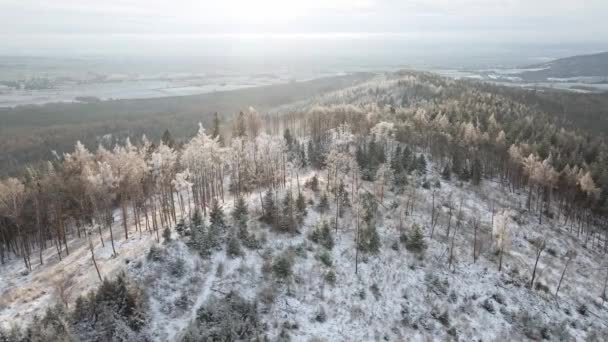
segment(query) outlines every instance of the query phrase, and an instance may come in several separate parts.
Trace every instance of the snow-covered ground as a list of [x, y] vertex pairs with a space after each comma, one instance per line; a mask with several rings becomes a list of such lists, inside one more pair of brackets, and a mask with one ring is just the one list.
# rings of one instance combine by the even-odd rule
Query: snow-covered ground
[[[355, 225], [352, 212], [347, 211], [334, 238], [336, 246], [331, 250], [332, 267], [327, 267], [317, 259], [323, 248], [310, 241], [308, 235], [321, 216], [310, 206], [301, 234], [293, 236], [274, 232], [256, 219], [261, 214], [256, 193], [249, 198], [251, 232], [267, 241], [262, 250], [246, 250], [243, 257], [231, 259], [222, 251], [215, 252], [209, 259], [202, 259], [173, 234], [177, 241], [165, 246], [168, 256], [165, 262], [149, 260], [146, 256], [151, 246], [156, 244], [155, 237], [147, 232], [141, 235], [132, 229], [129, 240], [117, 238], [116, 247], [119, 255], [113, 258], [107, 235], [105, 248], [101, 246], [96, 235], [96, 258], [103, 276], [111, 277], [121, 270], [126, 270], [130, 278], [145, 289], [149, 297], [151, 314], [148, 328], [152, 337], [159, 341], [176, 340], [195, 317], [196, 311], [211, 295], [220, 296], [233, 290], [253, 301], [260, 291], [270, 288], [275, 294], [274, 303], [263, 310], [262, 317], [269, 337], [277, 337], [286, 324], [291, 327], [288, 332], [295, 341], [307, 341], [315, 338], [330, 341], [409, 340], [447, 339], [455, 334], [462, 340], [525, 340], [526, 324], [537, 326], [553, 340], [562, 339], [565, 330], [573, 339], [584, 340], [593, 334], [606, 338], [605, 326], [608, 316], [599, 298], [606, 272], [600, 247], [586, 247], [560, 223], [549, 219], [538, 226], [536, 216], [520, 209], [525, 203], [525, 194], [512, 194], [495, 181], [485, 180], [479, 188], [441, 180], [441, 187], [435, 190], [436, 204], [452, 201], [457, 207], [462, 199], [463, 225], [456, 233], [455, 269], [448, 269], [448, 241], [446, 237], [447, 208], [443, 206], [431, 241], [430, 232], [431, 189], [418, 188], [415, 212], [403, 220], [407, 231], [414, 222], [422, 226], [429, 247], [423, 258], [409, 252], [401, 244], [396, 250], [391, 247], [399, 241], [398, 218], [401, 206], [394, 207], [393, 203], [402, 203], [407, 193], [399, 196], [388, 191], [380, 209], [382, 218], [378, 227], [382, 243], [381, 252], [376, 255], [361, 254], [359, 268], [355, 275]], [[98, 285], [99, 281], [94, 270], [87, 245], [74, 239], [70, 244], [70, 255], [59, 261], [53, 248], [44, 251], [45, 263], [26, 275], [21, 260], [13, 260], [2, 268], [0, 320], [5, 326], [15, 322], [26, 322], [45, 307], [58, 301], [57, 284], [62, 277], [69, 279], [70, 300]], [[490, 235], [492, 200], [496, 208], [513, 208], [521, 225], [512, 222], [508, 229], [512, 241], [505, 254], [502, 273], [497, 271], [497, 260]], [[290, 284], [278, 283], [262, 274], [263, 254], [278, 255], [289, 249], [295, 254], [294, 275]], [[549, 293], [527, 289], [534, 260], [534, 249], [528, 240], [543, 235], [556, 256], [545, 252], [539, 261], [538, 281], [549, 287]], [[557, 300], [553, 295], [565, 261], [565, 252], [574, 248], [579, 254], [569, 268]], [[477, 237], [482, 242], [480, 257], [474, 265], [472, 255], [473, 228], [467, 221], [475, 216], [482, 221]], [[184, 272], [176, 276], [169, 265], [177, 259], [184, 260]], [[336, 276], [335, 286], [325, 282], [325, 274], [332, 269]], [[323, 323], [315, 318], [322, 306], [328, 318]], [[318, 195], [303, 188], [306, 198], [318, 202]], [[114, 228], [115, 236], [121, 236], [121, 223], [118, 217]], [[223, 211], [230, 212], [233, 200], [227, 198]], [[581, 304], [587, 305], [588, 313], [583, 315], [577, 311]], [[428, 179], [440, 178], [434, 169], [427, 175]], [[302, 185], [313, 174], [309, 173], [300, 178]], [[370, 190], [373, 184], [363, 184]]]

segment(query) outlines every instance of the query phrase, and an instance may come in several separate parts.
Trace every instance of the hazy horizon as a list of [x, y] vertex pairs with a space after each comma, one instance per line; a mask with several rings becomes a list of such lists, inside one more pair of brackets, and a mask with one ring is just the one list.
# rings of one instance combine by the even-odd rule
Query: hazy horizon
[[[608, 49], [608, 36], [599, 34], [608, 31], [608, 24], [602, 17], [608, 12], [608, 2], [596, 0], [576, 1], [559, 1], [539, 0], [532, 3], [521, 0], [410, 1], [406, 3], [390, 0], [327, 0], [291, 1], [263, 0], [252, 2], [241, 0], [228, 0], [213, 4], [206, 1], [126, 0], [94, 1], [56, 0], [49, 2], [30, 0], [5, 0], [0, 4], [1, 38], [0, 55], [26, 56], [265, 56], [327, 56], [336, 57], [363, 54], [373, 56], [426, 56], [430, 53], [460, 56], [505, 54], [504, 50], [516, 50], [523, 46], [531, 48], [576, 46], [569, 53], [589, 53]], [[562, 57], [568, 53], [553, 52], [554, 57]]]

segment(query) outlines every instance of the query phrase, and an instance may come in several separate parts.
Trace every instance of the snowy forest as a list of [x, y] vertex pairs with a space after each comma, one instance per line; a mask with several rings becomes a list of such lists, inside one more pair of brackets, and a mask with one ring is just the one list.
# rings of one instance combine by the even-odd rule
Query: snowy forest
[[506, 340], [604, 341], [608, 339], [608, 261], [608, 146], [604, 137], [566, 122], [559, 116], [481, 82], [449, 79], [429, 73], [404, 71], [380, 75], [369, 81], [261, 113], [249, 107], [233, 117], [216, 114], [210, 128], [200, 124], [190, 139], [175, 138], [167, 129], [159, 142], [135, 135], [115, 145], [86, 146], [77, 141], [73, 151], [26, 167], [19, 175], [0, 180], [0, 341], [231, 341]]

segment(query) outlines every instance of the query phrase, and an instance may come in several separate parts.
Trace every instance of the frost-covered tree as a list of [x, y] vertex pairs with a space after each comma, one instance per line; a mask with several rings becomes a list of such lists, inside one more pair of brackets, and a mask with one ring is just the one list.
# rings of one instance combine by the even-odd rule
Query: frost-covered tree
[[510, 223], [512, 212], [508, 209], [504, 209], [497, 214], [494, 220], [494, 224], [493, 228], [492, 233], [496, 247], [498, 251], [499, 257], [499, 265], [498, 269], [499, 273], [502, 269], [503, 256], [510, 243], [510, 236], [509, 232], [508, 227]]

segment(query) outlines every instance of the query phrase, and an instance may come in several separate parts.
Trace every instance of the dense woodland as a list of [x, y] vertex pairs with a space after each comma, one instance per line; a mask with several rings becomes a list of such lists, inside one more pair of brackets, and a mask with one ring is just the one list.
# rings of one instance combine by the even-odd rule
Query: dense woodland
[[[392, 75], [373, 87], [363, 85], [298, 104], [279, 113], [261, 114], [252, 108], [240, 112], [233, 121], [223, 123], [217, 113], [208, 129], [200, 125], [197, 135], [187, 140], [175, 139], [168, 129], [159, 141], [150, 141], [145, 136], [132, 138], [111, 146], [102, 143], [93, 152], [77, 141], [74, 151], [26, 168], [18, 177], [4, 178], [0, 184], [0, 256], [3, 264], [18, 257], [28, 270], [45, 263], [42, 251], [52, 247], [59, 259], [70, 254], [70, 241], [83, 238], [91, 248], [92, 266], [96, 267], [93, 250], [97, 244], [111, 244], [114, 253], [121, 253], [113, 247], [116, 240], [128, 238], [129, 227], [135, 226], [137, 234], [151, 234], [158, 241], [171, 236], [170, 231], [188, 229], [190, 245], [204, 257], [221, 244], [238, 254], [239, 243], [254, 249], [258, 242], [247, 232], [247, 207], [242, 200], [243, 196], [253, 194], [259, 199], [264, 223], [285, 234], [298, 234], [307, 204], [300, 188], [307, 187], [323, 194], [316, 210], [327, 211], [331, 219], [315, 231], [312, 240], [332, 248], [332, 231], [338, 235], [344, 208], [352, 208], [357, 217], [357, 253], [373, 255], [380, 248], [374, 224], [378, 206], [385, 206], [384, 194], [389, 188], [405, 198], [399, 211], [405, 216], [417, 210], [417, 185], [427, 188], [435, 186], [425, 175], [429, 163], [440, 169], [442, 178], [479, 185], [484, 182], [498, 182], [504, 191], [527, 194], [525, 209], [535, 214], [539, 223], [549, 219], [569, 225], [569, 232], [580, 240], [581, 246], [591, 244], [608, 252], [608, 146], [603, 136], [586, 133], [553, 112], [542, 111], [544, 106], [529, 106], [526, 100], [502, 89], [466, 81], [456, 81], [425, 73], [402, 72]], [[99, 291], [82, 300], [74, 310], [91, 310], [114, 290], [123, 294], [128, 304], [121, 313], [132, 330], [138, 330], [142, 309], [136, 297], [128, 297], [121, 278], [115, 282], [105, 281]], [[505, 236], [504, 225], [494, 234], [501, 267]], [[231, 225], [226, 222], [221, 206], [226, 200], [236, 203]], [[409, 240], [408, 249], [424, 249], [422, 234], [418, 229]], [[311, 170], [318, 175], [305, 183], [298, 177]], [[288, 266], [277, 261], [272, 272], [287, 272]], [[437, 220], [434, 199], [430, 226], [434, 228]], [[251, 310], [237, 298], [225, 305], [239, 305]], [[505, 220], [505, 214], [496, 212], [496, 225]], [[111, 224], [119, 219], [124, 229], [116, 231]], [[540, 239], [537, 243], [539, 257], [545, 247]], [[94, 312], [73, 317], [89, 317]], [[111, 239], [103, 239], [108, 230]], [[246, 329], [258, 329], [254, 323]], [[100, 281], [105, 277], [97, 270]]]
[[369, 78], [371, 74], [361, 73], [286, 84], [228, 91], [221, 91], [199, 95], [147, 99], [113, 100], [91, 103], [53, 103], [42, 105], [19, 106], [14, 108], [0, 108], [0, 175], [5, 176], [18, 174], [25, 165], [52, 158], [52, 150], [62, 154], [71, 150], [76, 140], [80, 140], [87, 147], [95, 149], [100, 142], [113, 144], [122, 141], [128, 137], [139, 137], [144, 133], [151, 139], [158, 140], [166, 129], [170, 130], [175, 138], [179, 140], [191, 138], [197, 132], [194, 123], [200, 122], [210, 126], [215, 111], [225, 115], [228, 121], [243, 108], [254, 106], [262, 110], [304, 99], [317, 94], [342, 88]]

